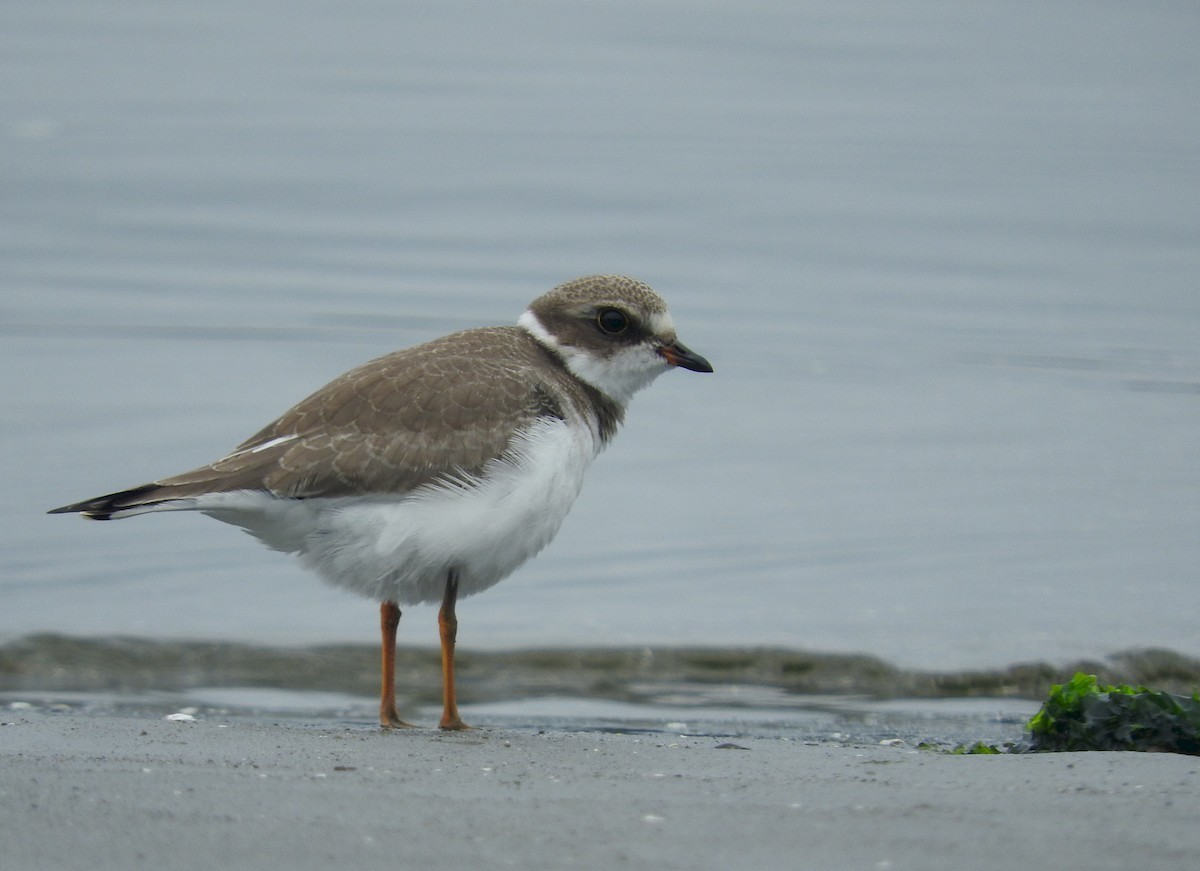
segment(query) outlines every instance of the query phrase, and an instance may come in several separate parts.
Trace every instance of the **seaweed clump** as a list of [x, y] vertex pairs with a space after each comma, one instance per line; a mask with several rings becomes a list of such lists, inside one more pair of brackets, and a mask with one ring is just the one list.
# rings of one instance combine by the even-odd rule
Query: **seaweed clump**
[[1029, 735], [1024, 749], [1028, 751], [1087, 751], [1106, 750], [1164, 752], [1200, 755], [1200, 691], [1184, 696], [1124, 685], [1100, 685], [1095, 675], [1077, 673], [1068, 683], [1052, 686], [1047, 701], [1028, 723]]

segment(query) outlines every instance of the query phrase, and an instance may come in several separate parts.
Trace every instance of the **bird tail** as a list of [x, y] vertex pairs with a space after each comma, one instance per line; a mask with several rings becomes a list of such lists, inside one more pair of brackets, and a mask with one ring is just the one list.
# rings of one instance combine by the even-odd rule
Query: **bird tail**
[[77, 513], [94, 520], [113, 520], [154, 511], [173, 510], [185, 510], [194, 507], [194, 499], [183, 498], [171, 488], [158, 483], [151, 483], [130, 489], [82, 501], [50, 510], [48, 514], [66, 514]]

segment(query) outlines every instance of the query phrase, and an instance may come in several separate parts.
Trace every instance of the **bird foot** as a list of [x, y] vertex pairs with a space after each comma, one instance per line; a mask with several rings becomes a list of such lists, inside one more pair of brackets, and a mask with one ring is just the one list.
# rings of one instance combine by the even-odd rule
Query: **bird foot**
[[417, 728], [415, 725], [401, 719], [395, 710], [388, 712], [381, 712], [380, 719], [381, 728], [388, 730], [400, 728], [408, 729], [409, 728]]

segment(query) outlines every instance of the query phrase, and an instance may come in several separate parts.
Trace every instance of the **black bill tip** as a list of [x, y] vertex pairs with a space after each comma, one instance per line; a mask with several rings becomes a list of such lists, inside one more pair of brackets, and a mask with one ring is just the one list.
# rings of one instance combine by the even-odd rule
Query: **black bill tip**
[[692, 351], [680, 342], [676, 341], [661, 348], [659, 352], [670, 365], [698, 372], [710, 373], [714, 371], [712, 365], [702, 356]]

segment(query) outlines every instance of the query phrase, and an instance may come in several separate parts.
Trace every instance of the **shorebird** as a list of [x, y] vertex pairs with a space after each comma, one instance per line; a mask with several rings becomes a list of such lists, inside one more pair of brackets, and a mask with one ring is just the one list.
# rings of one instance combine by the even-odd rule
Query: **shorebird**
[[380, 357], [338, 377], [210, 465], [144, 485], [53, 509], [49, 514], [77, 513], [94, 520], [113, 520], [157, 511], [196, 511], [241, 528], [275, 550], [292, 554], [328, 583], [380, 601], [381, 665], [380, 724], [386, 728], [410, 726], [398, 714], [395, 695], [395, 646], [402, 605], [438, 602], [443, 684], [442, 730], [469, 729], [459, 716], [455, 687], [456, 601], [497, 583], [550, 543], [580, 491], [587, 468], [615, 434], [632, 395], [671, 367], [712, 373], [710, 362], [679, 342], [667, 305], [650, 287], [631, 278], [603, 274], [569, 281], [534, 300], [513, 326], [470, 329]]

